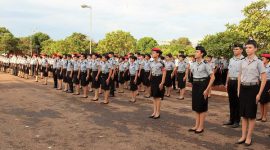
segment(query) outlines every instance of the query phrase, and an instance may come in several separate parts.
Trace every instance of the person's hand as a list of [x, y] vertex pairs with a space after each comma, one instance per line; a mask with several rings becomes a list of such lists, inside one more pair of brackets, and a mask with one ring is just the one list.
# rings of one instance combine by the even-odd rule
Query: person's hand
[[163, 83], [160, 83], [159, 85], [159, 89], [162, 90], [163, 88]]
[[107, 79], [106, 82], [107, 85], [109, 85], [109, 79]]
[[114, 76], [112, 76], [111, 79], [114, 80]]
[[72, 75], [70, 73], [70, 78], [72, 78]]
[[175, 77], [174, 76], [174, 74], [171, 74], [171, 78]]
[[261, 95], [257, 94], [256, 97], [256, 103], [257, 105], [260, 99], [261, 99]]
[[227, 91], [228, 85], [226, 83], [225, 86], [226, 91]]
[[96, 75], [95, 80], [98, 81], [98, 76], [97, 77]]
[[183, 81], [186, 81], [186, 77], [185, 78], [184, 76]]
[[237, 90], [237, 95], [239, 99], [240, 93], [240, 92], [241, 91]]
[[207, 99], [209, 92], [209, 90], [205, 90], [203, 93], [205, 101]]
[[137, 79], [135, 79], [134, 81], [135, 85], [137, 83]]
[[87, 75], [86, 77], [87, 81], [89, 79], [89, 75]]
[[79, 77], [81, 76], [77, 75], [77, 79], [79, 79]]

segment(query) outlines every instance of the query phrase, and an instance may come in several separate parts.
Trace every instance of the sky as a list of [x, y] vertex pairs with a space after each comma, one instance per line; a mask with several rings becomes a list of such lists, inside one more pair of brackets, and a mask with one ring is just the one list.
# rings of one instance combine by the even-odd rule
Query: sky
[[[89, 36], [96, 41], [104, 38], [106, 33], [120, 29], [129, 32], [137, 39], [147, 36], [153, 37], [158, 41], [166, 41], [182, 37], [188, 37], [194, 44], [201, 40], [205, 35], [217, 33], [225, 30], [225, 24], [230, 23], [238, 23], [243, 17], [241, 10], [255, 0], [0, 0], [0, 26], [6, 27], [17, 37], [27, 36], [39, 31], [47, 33], [52, 39], [57, 40], [62, 39], [70, 35], [74, 32], [79, 32]], [[91, 5], [92, 11], [89, 9], [81, 8], [82, 4]], [[90, 12], [92, 12], [92, 33], [90, 29]]]

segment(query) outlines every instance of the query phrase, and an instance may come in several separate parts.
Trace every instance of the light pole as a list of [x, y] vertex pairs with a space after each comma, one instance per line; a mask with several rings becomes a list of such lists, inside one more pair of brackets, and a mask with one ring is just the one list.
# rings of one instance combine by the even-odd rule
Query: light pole
[[92, 33], [92, 7], [89, 5], [84, 5], [86, 4], [80, 6], [83, 8], [88, 8], [90, 11], [90, 34], [89, 39], [90, 37], [89, 41], [90, 39], [90, 55], [92, 52], [92, 41], [91, 37]]

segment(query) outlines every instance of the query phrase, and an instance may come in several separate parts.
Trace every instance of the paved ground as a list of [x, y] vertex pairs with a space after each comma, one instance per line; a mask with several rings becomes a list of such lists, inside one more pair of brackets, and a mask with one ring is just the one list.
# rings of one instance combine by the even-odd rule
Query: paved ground
[[[209, 111], [206, 126], [206, 130], [203, 134], [199, 135], [192, 134], [186, 131], [194, 124], [193, 114], [191, 110], [191, 104], [190, 93], [187, 93], [187, 98], [181, 101], [175, 99], [175, 94], [169, 99], [163, 100], [161, 119], [157, 120], [149, 119], [146, 117], [151, 114], [152, 109], [150, 100], [140, 98], [137, 103], [133, 104], [128, 102], [128, 95], [122, 94], [113, 99], [111, 104], [107, 106], [101, 105], [96, 102], [90, 102], [90, 98], [86, 100], [73, 95], [54, 90], [51, 85], [45, 86], [32, 80], [26, 80], [6, 74], [0, 73], [0, 150], [20, 149], [25, 150], [44, 150], [49, 149], [64, 150], [150, 150], [211, 149], [225, 150], [244, 149], [244, 145], [237, 145], [233, 144], [238, 139], [241, 134], [240, 128], [236, 129], [232, 129], [227, 127], [222, 127], [222, 122], [228, 118], [228, 105], [226, 97], [214, 96], [210, 99], [209, 106]], [[248, 149], [270, 149], [270, 138], [266, 135], [270, 134], [270, 122], [264, 123], [257, 122], [254, 136], [254, 144]]]

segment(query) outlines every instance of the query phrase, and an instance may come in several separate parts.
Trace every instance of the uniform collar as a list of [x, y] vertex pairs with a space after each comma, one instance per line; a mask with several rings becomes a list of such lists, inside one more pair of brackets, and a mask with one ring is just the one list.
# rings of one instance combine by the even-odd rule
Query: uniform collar
[[245, 61], [251, 62], [259, 60], [257, 59], [259, 58], [255, 55], [251, 61], [248, 57], [244, 58], [247, 60]]
[[244, 58], [243, 54], [242, 56], [241, 54], [240, 58], [238, 58], [235, 56], [232, 58], [235, 60], [240, 60]]

